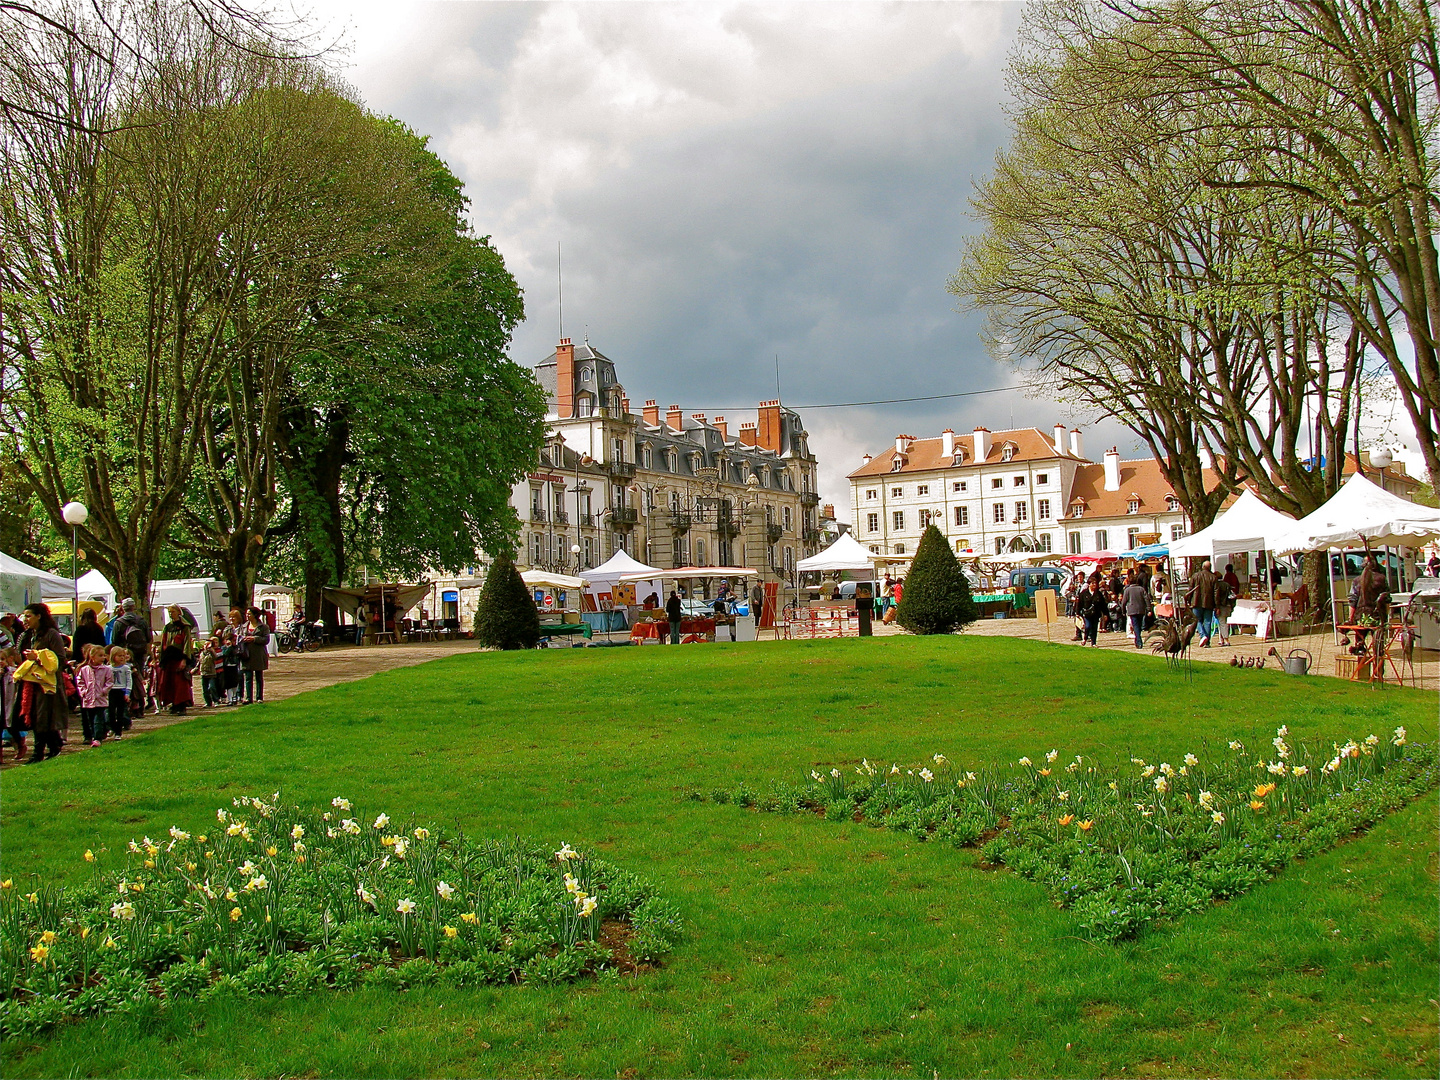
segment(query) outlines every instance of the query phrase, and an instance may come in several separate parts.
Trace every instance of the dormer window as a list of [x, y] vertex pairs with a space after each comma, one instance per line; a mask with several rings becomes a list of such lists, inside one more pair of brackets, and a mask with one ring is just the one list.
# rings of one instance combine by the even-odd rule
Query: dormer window
[[953, 463], [956, 467], [964, 464], [965, 454], [963, 449], [957, 448], [953, 456]]
[[1085, 506], [1083, 501], [1077, 501], [1072, 505], [1071, 512], [1071, 516], [1074, 518], [1079, 518], [1083, 517]]
[[897, 472], [902, 470], [905, 464], [905, 459], [897, 455], [892, 462], [892, 472]]
[[1132, 496], [1127, 503], [1127, 514], [1138, 514], [1140, 509], [1140, 501], [1138, 497]]
[[1013, 443], [1006, 443], [1002, 449], [1002, 462], [1009, 462], [1014, 458], [1018, 448]]
[[1170, 494], [1166, 496], [1167, 512], [1177, 512], [1180, 508], [1179, 499], [1174, 495]]

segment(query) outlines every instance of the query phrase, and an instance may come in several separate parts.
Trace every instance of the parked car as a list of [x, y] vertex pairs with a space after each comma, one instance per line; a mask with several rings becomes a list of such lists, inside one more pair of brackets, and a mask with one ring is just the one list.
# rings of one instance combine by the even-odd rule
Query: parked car
[[1035, 593], [1040, 589], [1053, 589], [1059, 596], [1066, 574], [1062, 568], [1049, 566], [1018, 568], [1010, 572], [1010, 587], [1013, 589], [1021, 587], [1025, 589], [1027, 606], [1033, 606]]
[[[862, 583], [853, 580], [839, 582], [839, 599], [849, 601], [854, 601], [856, 594], [856, 586]], [[870, 585], [872, 598], [880, 596], [880, 582], [871, 580]]]

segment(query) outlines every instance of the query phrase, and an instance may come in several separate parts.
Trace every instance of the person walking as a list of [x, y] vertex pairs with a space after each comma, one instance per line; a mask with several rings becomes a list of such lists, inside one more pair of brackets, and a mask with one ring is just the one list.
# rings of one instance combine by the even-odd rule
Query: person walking
[[188, 707], [194, 705], [191, 667], [195, 651], [194, 631], [178, 605], [171, 605], [167, 610], [168, 621], [162, 631], [156, 696], [160, 705], [168, 705], [171, 715], [183, 715]]
[[1138, 575], [1132, 575], [1122, 594], [1123, 607], [1136, 648], [1143, 648], [1142, 637], [1147, 619], [1151, 612], [1152, 607], [1149, 590]]
[[1218, 645], [1229, 646], [1230, 642], [1228, 636], [1229, 618], [1236, 605], [1236, 591], [1230, 586], [1229, 579], [1234, 573], [1227, 573], [1227, 575], [1217, 578], [1215, 584], [1215, 637]]
[[12, 739], [20, 746], [26, 726], [34, 733], [35, 743], [29, 762], [33, 764], [59, 755], [69, 723], [69, 706], [63, 686], [66, 646], [47, 605], [34, 602], [21, 611], [25, 630], [20, 640], [23, 661], [13, 676], [18, 684], [11, 722]]
[[1209, 648], [1215, 632], [1216, 585], [1217, 577], [1212, 571], [1209, 559], [1202, 561], [1200, 569], [1191, 577], [1187, 592], [1187, 602], [1194, 614], [1201, 648]]
[[1100, 621], [1107, 609], [1107, 598], [1100, 588], [1100, 580], [1097, 574], [1088, 582], [1086, 588], [1077, 599], [1076, 610], [1083, 623], [1083, 633], [1082, 642], [1098, 648], [1098, 630]]
[[132, 684], [133, 672], [130, 653], [123, 645], [112, 645], [107, 654], [111, 670], [111, 686], [108, 696], [108, 725], [110, 734], [118, 739], [129, 726], [129, 700], [133, 690]]
[[111, 646], [121, 646], [128, 650], [130, 656], [131, 674], [131, 693], [129, 699], [129, 714], [126, 721], [126, 730], [130, 728], [131, 720], [135, 715], [143, 715], [146, 707], [144, 668], [151, 652], [152, 632], [148, 621], [138, 613], [135, 599], [127, 598], [120, 605], [121, 614], [114, 622], [114, 629], [111, 635]]
[[264, 611], [257, 607], [250, 607], [248, 614], [248, 621], [241, 637], [243, 649], [243, 666], [246, 704], [264, 700], [264, 674], [269, 665], [268, 646], [270, 638], [270, 630]]
[[681, 640], [681, 623], [683, 608], [678, 592], [672, 590], [665, 606], [669, 627], [670, 643], [678, 645]]
[[96, 748], [105, 737], [108, 724], [109, 694], [114, 681], [104, 644], [92, 644], [84, 646], [83, 664], [77, 669], [75, 677], [81, 701], [83, 741]]
[[95, 611], [87, 608], [81, 612], [78, 625], [72, 637], [70, 658], [73, 665], [80, 665], [86, 663], [87, 647], [93, 645], [105, 646], [105, 631], [99, 624]]

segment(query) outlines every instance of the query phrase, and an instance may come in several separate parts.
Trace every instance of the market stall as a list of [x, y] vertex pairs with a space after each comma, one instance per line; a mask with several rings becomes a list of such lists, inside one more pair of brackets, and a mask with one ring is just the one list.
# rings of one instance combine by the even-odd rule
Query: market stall
[[[731, 627], [731, 640], [754, 640], [755, 615], [719, 615], [694, 613], [685, 615], [681, 621], [682, 643], [714, 641], [718, 624]], [[668, 584], [673, 583], [676, 588], [693, 588], [695, 582], [705, 583], [707, 593], [709, 583], [716, 580], [737, 581], [758, 577], [759, 571], [749, 568], [726, 566], [685, 566], [658, 572], [662, 605], [668, 594]], [[631, 628], [631, 640], [638, 644], [651, 640], [668, 640], [669, 622], [662, 609], [653, 615], [646, 613]], [[618, 580], [622, 583], [654, 580], [652, 568], [639, 573], [621, 576]]]

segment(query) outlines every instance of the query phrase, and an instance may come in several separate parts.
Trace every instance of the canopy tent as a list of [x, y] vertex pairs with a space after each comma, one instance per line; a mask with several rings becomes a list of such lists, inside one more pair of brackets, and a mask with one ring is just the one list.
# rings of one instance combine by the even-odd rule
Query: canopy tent
[[73, 580], [52, 574], [32, 566], [4, 553], [0, 553], [0, 606], [9, 611], [18, 611], [26, 605], [51, 599], [73, 598], [75, 585]]
[[637, 574], [624, 575], [617, 580], [624, 582], [641, 581], [655, 579], [680, 580], [706, 578], [729, 578], [758, 576], [759, 571], [748, 568], [725, 566], [684, 566], [676, 568], [645, 572]]
[[1317, 510], [1298, 521], [1287, 522], [1288, 529], [1271, 538], [1273, 549], [1282, 554], [1359, 546], [1375, 547], [1402, 546], [1416, 548], [1440, 536], [1440, 510], [1411, 502], [1386, 491], [1356, 472], [1350, 476], [1333, 497]]
[[398, 583], [379, 583], [360, 588], [328, 587], [324, 589], [324, 597], [358, 622], [365, 621], [362, 613], [365, 606], [374, 603], [393, 601], [401, 612], [407, 611], [422, 599], [432, 589], [429, 582], [412, 584]]
[[1040, 565], [1049, 561], [1052, 557], [1050, 553], [1034, 552], [1017, 552], [991, 555], [971, 552], [959, 552], [956, 557], [962, 559], [972, 558], [982, 564], [993, 567], [1018, 567], [1030, 564]]
[[1167, 557], [1170, 553], [1170, 545], [1165, 543], [1155, 543], [1138, 547], [1124, 553], [1125, 557], [1143, 560]]
[[850, 533], [844, 533], [830, 546], [813, 556], [800, 560], [795, 568], [800, 572], [827, 572], [853, 570], [874, 571], [875, 555], [867, 550]]
[[621, 549], [606, 562], [599, 566], [586, 571], [586, 578], [593, 584], [612, 584], [626, 575], [644, 574], [654, 578], [663, 572], [659, 569], [640, 562]]
[[521, 578], [528, 587], [533, 588], [564, 590], [579, 590], [584, 588], [588, 583], [585, 578], [575, 577], [535, 570], [522, 572]]
[[1216, 559], [1232, 553], [1267, 550], [1277, 550], [1275, 541], [1296, 526], [1293, 518], [1267, 505], [1248, 487], [1234, 503], [1214, 520], [1211, 525], [1190, 536], [1170, 542], [1169, 552], [1172, 557]]
[[77, 579], [76, 584], [79, 594], [83, 600], [98, 600], [103, 601], [106, 608], [112, 608], [116, 605], [117, 594], [113, 586], [100, 571], [92, 569]]
[[1086, 563], [1099, 564], [1109, 562], [1118, 561], [1119, 557], [1114, 551], [1100, 550], [1091, 552], [1066, 556], [1060, 559], [1061, 564], [1066, 565]]

